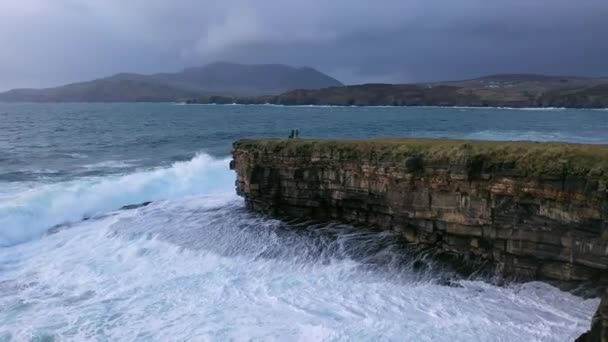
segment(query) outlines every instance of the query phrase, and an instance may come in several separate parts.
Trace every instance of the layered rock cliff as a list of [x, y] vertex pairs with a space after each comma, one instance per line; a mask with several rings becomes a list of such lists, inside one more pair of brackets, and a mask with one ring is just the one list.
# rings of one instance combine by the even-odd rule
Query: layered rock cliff
[[[566, 281], [599, 281], [608, 277], [608, 146], [549, 143], [487, 142], [400, 139], [396, 140], [328, 141], [291, 139], [287, 140], [243, 140], [234, 144], [233, 166], [237, 174], [237, 192], [245, 198], [248, 207], [257, 211], [278, 216], [300, 217], [319, 220], [333, 220], [400, 232], [407, 240], [422, 246], [432, 246], [446, 253], [486, 260], [493, 265], [497, 273], [528, 279], [552, 279]], [[605, 322], [605, 311], [600, 310], [595, 328]]]

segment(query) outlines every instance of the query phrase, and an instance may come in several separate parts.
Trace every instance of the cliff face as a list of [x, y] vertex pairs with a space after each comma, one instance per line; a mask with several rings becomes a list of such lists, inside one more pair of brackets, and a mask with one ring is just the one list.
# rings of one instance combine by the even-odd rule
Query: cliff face
[[604, 295], [596, 313], [592, 319], [591, 330], [585, 333], [578, 338], [576, 342], [608, 342], [608, 289]]
[[[273, 215], [323, 220], [333, 220], [400, 232], [407, 240], [425, 246], [432, 246], [447, 253], [487, 260], [494, 266], [497, 273], [528, 279], [552, 279], [564, 281], [604, 281], [608, 275], [608, 146], [546, 143], [446, 141], [438, 140], [414, 140], [320, 141], [295, 139], [291, 140], [244, 140], [234, 144], [232, 168], [237, 172], [237, 193], [243, 196], [249, 209]], [[581, 337], [580, 341], [608, 341], [608, 292], [594, 319], [592, 330]]]
[[338, 221], [400, 231], [407, 240], [424, 245], [434, 246], [457, 255], [473, 255], [493, 262], [497, 271], [503, 274], [535, 279], [586, 280], [597, 278], [608, 272], [608, 146], [593, 146], [531, 143], [502, 143], [419, 140], [349, 141], [266, 140], [237, 142], [234, 147], [234, 165], [237, 175], [237, 192], [244, 197], [248, 206], [254, 210], [275, 215]]

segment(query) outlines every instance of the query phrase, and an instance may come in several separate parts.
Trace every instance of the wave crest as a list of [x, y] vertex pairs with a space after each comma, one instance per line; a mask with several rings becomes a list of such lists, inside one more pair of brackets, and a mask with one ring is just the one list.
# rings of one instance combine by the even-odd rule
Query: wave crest
[[0, 198], [0, 246], [9, 246], [27, 241], [42, 235], [52, 226], [81, 219], [117, 209], [125, 205], [163, 199], [171, 199], [185, 196], [232, 192], [234, 177], [228, 168], [228, 159], [215, 159], [206, 154], [200, 153], [188, 161], [176, 162], [169, 167], [137, 172], [120, 176], [78, 179], [73, 181], [45, 185], [19, 192], [12, 196]]

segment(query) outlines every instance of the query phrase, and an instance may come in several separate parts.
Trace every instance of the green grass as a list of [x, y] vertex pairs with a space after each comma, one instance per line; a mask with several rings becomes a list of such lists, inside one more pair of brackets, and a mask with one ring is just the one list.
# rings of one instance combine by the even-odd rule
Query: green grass
[[399, 164], [413, 156], [423, 157], [424, 163], [445, 162], [465, 163], [472, 160], [483, 160], [484, 169], [500, 168], [507, 165], [522, 176], [533, 177], [562, 174], [566, 171], [570, 176], [586, 176], [590, 174], [603, 180], [608, 180], [608, 145], [598, 145], [563, 143], [514, 142], [479, 141], [433, 139], [399, 139], [338, 140], [292, 139], [241, 140], [237, 143], [240, 148], [257, 150], [272, 154], [292, 156], [313, 154], [339, 160], [362, 161], [375, 161]]

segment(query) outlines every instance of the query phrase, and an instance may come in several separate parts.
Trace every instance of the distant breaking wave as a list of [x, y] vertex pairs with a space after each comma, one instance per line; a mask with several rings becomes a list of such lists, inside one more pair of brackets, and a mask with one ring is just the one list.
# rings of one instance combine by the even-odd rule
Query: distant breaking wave
[[608, 138], [599, 137], [579, 136], [557, 132], [552, 133], [550, 132], [528, 131], [512, 131], [490, 130], [484, 130], [465, 135], [464, 139], [501, 141], [529, 141], [552, 142], [561, 142], [565, 141], [574, 143], [595, 144], [604, 144], [608, 143]]
[[599, 110], [601, 111], [608, 110], [608, 108], [578, 108], [556, 107], [515, 107], [493, 106], [437, 106], [427, 105], [413, 106], [415, 105], [407, 106], [377, 105], [364, 105], [360, 106], [354, 105], [316, 105], [312, 104], [306, 105], [296, 105], [274, 104], [269, 103], [259, 104], [233, 103], [193, 103], [189, 104], [183, 103], [172, 103], [172, 105], [187, 105], [210, 106], [261, 106], [284, 107], [307, 108], [386, 108], [434, 108], [457, 109], [488, 109], [511, 110], [534, 111], [550, 111], [573, 110]]
[[163, 199], [170, 199], [193, 195], [216, 193], [227, 193], [232, 191], [233, 177], [227, 166], [228, 159], [216, 159], [202, 153], [187, 161], [174, 163], [171, 167], [132, 173], [127, 175], [95, 178], [84, 178], [67, 182], [43, 185], [11, 195], [0, 197], [0, 246], [8, 246], [27, 241], [39, 236], [54, 225], [77, 221], [89, 217], [118, 209], [125, 205]]

